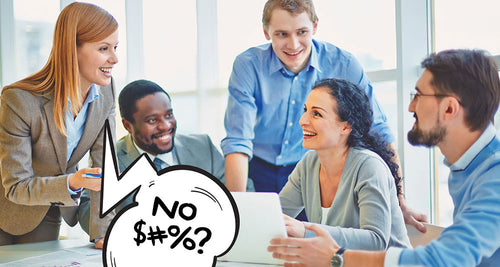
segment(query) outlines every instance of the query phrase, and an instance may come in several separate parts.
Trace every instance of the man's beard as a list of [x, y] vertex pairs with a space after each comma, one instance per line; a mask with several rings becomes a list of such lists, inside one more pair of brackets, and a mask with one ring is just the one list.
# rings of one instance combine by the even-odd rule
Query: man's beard
[[155, 143], [147, 144], [141, 144], [144, 146], [143, 150], [153, 154], [155, 155], [167, 153], [171, 151], [173, 151], [172, 150], [174, 146], [174, 140], [172, 137], [172, 146], [167, 150], [160, 149]]
[[172, 138], [171, 146], [168, 150], [162, 149], [153, 141], [157, 138], [155, 137], [162, 134], [158, 134], [158, 133], [150, 135], [149, 138], [145, 138], [146, 135], [141, 133], [138, 128], [134, 128], [134, 132], [133, 136], [134, 142], [138, 147], [145, 151], [154, 155], [162, 154], [170, 152], [174, 148], [174, 144], [175, 128], [174, 130], [171, 138]]
[[418, 128], [418, 121], [414, 128], [408, 132], [407, 137], [410, 144], [416, 146], [421, 145], [427, 147], [435, 146], [436, 145], [443, 140], [446, 135], [446, 128], [442, 127], [438, 121], [436, 126], [426, 133], [422, 131], [422, 130]]

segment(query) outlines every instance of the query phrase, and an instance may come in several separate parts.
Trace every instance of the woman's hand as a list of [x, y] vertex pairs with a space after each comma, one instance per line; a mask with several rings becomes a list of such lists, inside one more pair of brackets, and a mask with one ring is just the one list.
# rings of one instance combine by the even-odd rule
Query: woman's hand
[[288, 236], [291, 237], [299, 237], [301, 238], [305, 236], [305, 228], [304, 223], [293, 218], [287, 215], [283, 214]]
[[104, 237], [99, 239], [95, 242], [95, 244], [94, 248], [97, 249], [101, 249], [102, 251], [104, 242]]
[[71, 190], [77, 190], [81, 188], [86, 188], [95, 191], [101, 191], [101, 168], [84, 168], [69, 176], [68, 182]]

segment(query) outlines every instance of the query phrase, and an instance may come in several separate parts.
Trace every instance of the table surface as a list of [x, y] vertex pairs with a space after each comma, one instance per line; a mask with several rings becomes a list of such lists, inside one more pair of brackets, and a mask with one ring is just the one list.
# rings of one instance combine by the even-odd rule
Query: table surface
[[[66, 240], [61, 240], [14, 245], [0, 246], [0, 266], [18, 267], [31, 266], [87, 266], [94, 267], [103, 266], [102, 261], [102, 251], [93, 248], [94, 244], [85, 239], [68, 239]], [[217, 267], [236, 266], [247, 267], [278, 266], [272, 265], [248, 263], [229, 262], [217, 261]]]

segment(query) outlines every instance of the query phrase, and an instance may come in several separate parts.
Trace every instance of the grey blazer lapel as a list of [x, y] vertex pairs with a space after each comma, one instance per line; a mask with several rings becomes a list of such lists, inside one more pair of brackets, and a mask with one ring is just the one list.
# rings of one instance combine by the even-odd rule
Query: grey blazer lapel
[[126, 151], [129, 157], [132, 161], [139, 157], [140, 155], [133, 142], [132, 137], [129, 133], [125, 138], [125, 147], [122, 148], [125, 153]]
[[95, 126], [98, 125], [104, 125], [104, 121], [107, 117], [103, 115], [104, 105], [105, 103], [109, 103], [106, 99], [106, 95], [102, 91], [100, 86], [95, 85], [99, 93], [99, 97], [89, 104], [87, 112], [87, 117], [83, 133], [79, 143], [73, 152], [68, 163], [71, 166], [78, 163], [78, 162], [87, 152], [96, 140], [96, 138], [101, 130], [101, 128]]
[[187, 165], [193, 165], [191, 162], [192, 157], [193, 156], [189, 155], [187, 147], [186, 148], [184, 144], [179, 138], [175, 137], [174, 138], [174, 144], [173, 155], [175, 159], [178, 164]]
[[54, 118], [54, 106], [53, 93], [43, 96], [48, 100], [44, 105], [44, 109], [47, 120], [47, 125], [54, 148], [55, 152], [56, 150], [57, 159], [61, 172], [61, 173], [65, 173], [67, 168], [67, 138], [59, 130], [56, 126]]
[[118, 152], [118, 155], [125, 155], [123, 156], [119, 156], [120, 170], [122, 171], [126, 169], [130, 164], [140, 156], [136, 148], [133, 143], [132, 138], [133, 137], [129, 134], [125, 136], [124, 145], [119, 148], [121, 151]]

